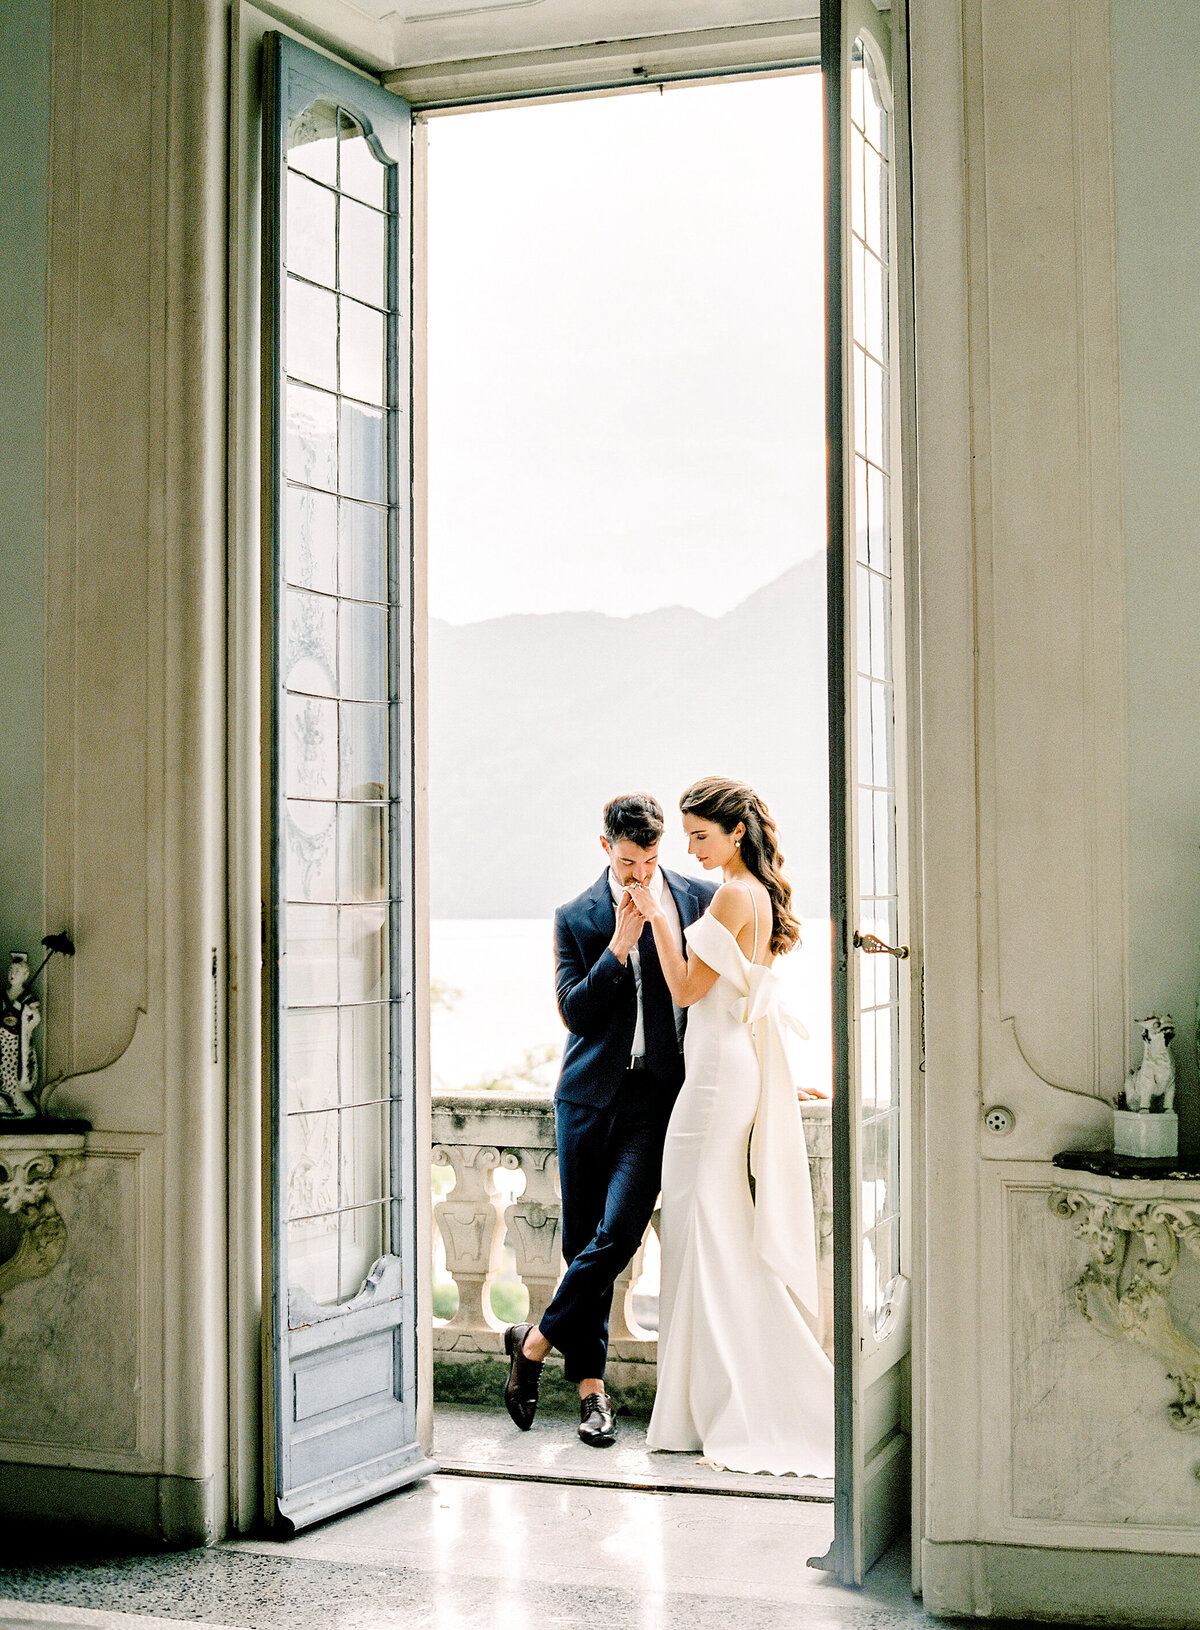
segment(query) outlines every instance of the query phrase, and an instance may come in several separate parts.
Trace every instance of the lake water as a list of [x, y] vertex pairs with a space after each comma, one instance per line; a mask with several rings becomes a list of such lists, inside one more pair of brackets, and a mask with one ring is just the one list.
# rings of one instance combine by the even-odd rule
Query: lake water
[[[444, 919], [431, 922], [431, 974], [432, 978], [431, 1057], [434, 1090], [474, 1088], [506, 1083], [517, 1089], [553, 1089], [565, 1033], [557, 1012], [554, 989], [553, 927], [551, 919]], [[810, 1032], [809, 1042], [797, 1042], [791, 1056], [798, 1083], [829, 1090], [831, 1079], [830, 922], [826, 919], [805, 919], [802, 925], [803, 945], [775, 963], [791, 1007]]]

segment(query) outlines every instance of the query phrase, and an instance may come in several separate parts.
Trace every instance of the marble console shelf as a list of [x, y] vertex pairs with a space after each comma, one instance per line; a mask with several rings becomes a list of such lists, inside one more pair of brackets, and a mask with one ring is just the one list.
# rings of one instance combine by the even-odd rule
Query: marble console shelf
[[83, 1163], [86, 1139], [84, 1130], [42, 1130], [48, 1122], [40, 1121], [12, 1131], [0, 1131], [0, 1250], [5, 1253], [0, 1263], [0, 1299], [16, 1284], [45, 1276], [60, 1261], [66, 1247], [67, 1229], [50, 1193], [51, 1183], [75, 1170]]
[[1049, 1205], [1055, 1214], [1074, 1223], [1075, 1232], [1088, 1246], [1090, 1260], [1073, 1287], [1081, 1315], [1105, 1335], [1134, 1342], [1157, 1357], [1177, 1392], [1166, 1407], [1171, 1424], [1180, 1431], [1200, 1431], [1200, 1347], [1176, 1320], [1171, 1304], [1171, 1288], [1180, 1260], [1181, 1245], [1200, 1262], [1200, 1173], [1145, 1176], [1109, 1175], [1129, 1165], [1101, 1155], [1090, 1157], [1084, 1170], [1084, 1157], [1059, 1157], [1055, 1162], [1061, 1169], [1071, 1164], [1069, 1185], [1051, 1191]]

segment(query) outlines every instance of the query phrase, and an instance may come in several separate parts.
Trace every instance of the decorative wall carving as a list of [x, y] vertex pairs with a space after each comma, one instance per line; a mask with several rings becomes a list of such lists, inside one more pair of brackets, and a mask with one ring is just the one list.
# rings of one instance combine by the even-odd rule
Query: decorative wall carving
[[1048, 1200], [1058, 1216], [1074, 1220], [1076, 1234], [1087, 1243], [1092, 1257], [1074, 1288], [1081, 1314], [1105, 1334], [1133, 1341], [1161, 1359], [1177, 1395], [1166, 1407], [1172, 1425], [1182, 1431], [1200, 1431], [1200, 1348], [1175, 1322], [1168, 1298], [1182, 1243], [1200, 1259], [1200, 1199], [1130, 1199], [1079, 1190], [1053, 1190]]
[[46, 1276], [60, 1260], [66, 1247], [67, 1228], [49, 1192], [51, 1182], [77, 1169], [82, 1163], [85, 1137], [81, 1134], [0, 1135], [0, 1208], [19, 1222], [20, 1234], [15, 1251], [0, 1263], [0, 1299], [16, 1284]]

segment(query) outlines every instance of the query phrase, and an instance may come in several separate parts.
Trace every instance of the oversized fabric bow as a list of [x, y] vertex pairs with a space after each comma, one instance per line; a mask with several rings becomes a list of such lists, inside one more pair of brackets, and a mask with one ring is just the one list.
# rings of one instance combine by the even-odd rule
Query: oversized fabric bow
[[762, 1260], [789, 1288], [812, 1317], [818, 1316], [818, 1286], [815, 1229], [806, 1141], [785, 1041], [787, 1027], [807, 1040], [808, 1032], [786, 1006], [778, 977], [772, 968], [754, 965], [746, 968], [748, 991], [729, 1005], [732, 1016], [749, 1027], [760, 1070], [760, 1094], [750, 1140], [750, 1169], [755, 1181], [754, 1244]]

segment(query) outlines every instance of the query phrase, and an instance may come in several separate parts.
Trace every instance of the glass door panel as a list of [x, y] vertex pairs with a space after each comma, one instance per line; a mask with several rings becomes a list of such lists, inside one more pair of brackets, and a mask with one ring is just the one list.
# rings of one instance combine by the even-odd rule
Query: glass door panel
[[415, 1184], [412, 969], [411, 725], [409, 568], [407, 391], [410, 113], [401, 99], [276, 34], [267, 43], [265, 164], [267, 484], [268, 539], [264, 643], [274, 662], [266, 722], [270, 756], [266, 934], [272, 1103], [269, 1152], [273, 1172], [267, 1351], [273, 1431], [269, 1490], [276, 1520], [293, 1529], [420, 1476], [430, 1468], [415, 1437]]
[[861, 0], [827, 0], [822, 9], [827, 165], [827, 297], [829, 476], [831, 766], [844, 765], [844, 775], [831, 774], [834, 891], [840, 943], [835, 974], [835, 1366], [837, 1374], [837, 1464], [834, 1547], [822, 1562], [848, 1583], [859, 1583], [907, 1518], [909, 1453], [903, 1401], [910, 1344], [904, 1192], [910, 981], [905, 830], [902, 552], [900, 546], [899, 396], [895, 372], [897, 341], [893, 154], [887, 19]]

